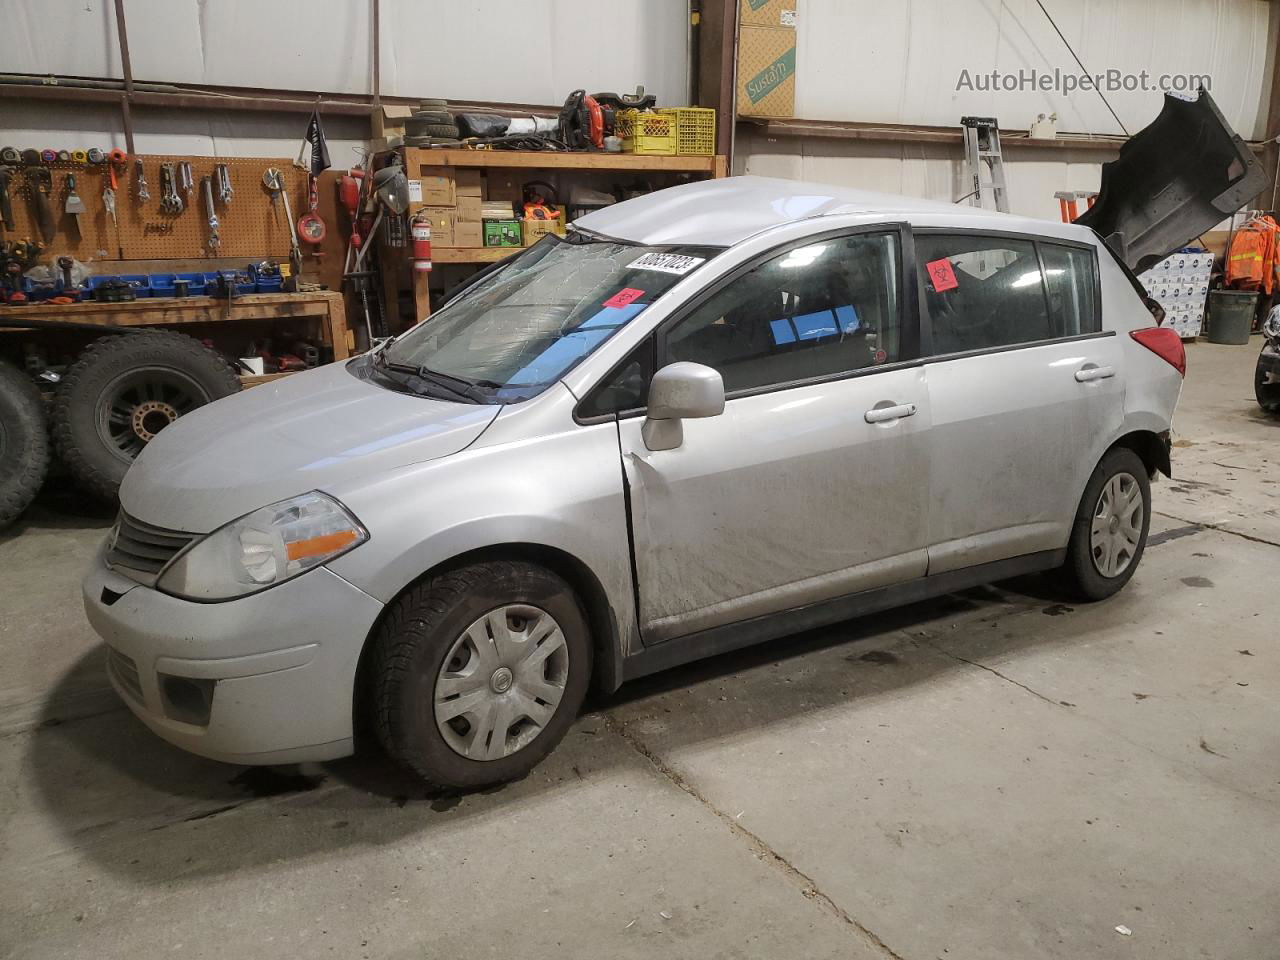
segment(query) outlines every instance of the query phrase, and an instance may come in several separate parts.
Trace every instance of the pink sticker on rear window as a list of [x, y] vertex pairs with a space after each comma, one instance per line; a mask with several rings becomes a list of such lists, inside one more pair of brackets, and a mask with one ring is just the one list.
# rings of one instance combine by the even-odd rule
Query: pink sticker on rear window
[[627, 306], [644, 294], [644, 291], [636, 288], [623, 288], [603, 303], [604, 307], [618, 308]]
[[935, 291], [942, 292], [957, 288], [958, 282], [952, 265], [949, 260], [944, 258], [927, 263], [926, 268]]

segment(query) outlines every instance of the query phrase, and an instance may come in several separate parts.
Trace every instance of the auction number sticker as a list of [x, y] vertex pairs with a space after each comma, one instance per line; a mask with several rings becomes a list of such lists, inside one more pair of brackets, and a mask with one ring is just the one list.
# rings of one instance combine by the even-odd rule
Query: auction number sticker
[[686, 274], [705, 261], [705, 258], [674, 254], [654, 253], [647, 253], [629, 265], [631, 269], [649, 270], [679, 275]]

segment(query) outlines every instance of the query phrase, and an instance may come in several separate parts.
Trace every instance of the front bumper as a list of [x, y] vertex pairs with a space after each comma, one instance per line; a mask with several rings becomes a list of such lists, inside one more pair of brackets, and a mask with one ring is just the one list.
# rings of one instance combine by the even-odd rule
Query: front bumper
[[107, 568], [100, 554], [83, 582], [83, 600], [89, 622], [107, 644], [109, 680], [131, 710], [158, 735], [177, 746], [212, 759], [241, 764], [268, 764], [332, 759], [352, 753], [355, 674], [364, 642], [384, 605], [323, 566], [262, 593], [222, 603], [195, 603], [139, 585]]

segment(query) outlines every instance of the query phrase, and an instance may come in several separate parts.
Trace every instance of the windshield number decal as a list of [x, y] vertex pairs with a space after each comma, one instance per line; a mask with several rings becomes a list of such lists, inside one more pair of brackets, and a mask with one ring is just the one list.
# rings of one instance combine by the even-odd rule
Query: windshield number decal
[[627, 306], [640, 297], [644, 295], [644, 290], [628, 287], [620, 290], [611, 297], [603, 302], [603, 307], [615, 308], [619, 308]]
[[649, 270], [678, 275], [686, 274], [705, 261], [705, 258], [674, 254], [654, 253], [647, 253], [630, 264], [630, 269]]
[[927, 263], [926, 268], [935, 292], [944, 292], [957, 288], [959, 284], [950, 260], [944, 258]]

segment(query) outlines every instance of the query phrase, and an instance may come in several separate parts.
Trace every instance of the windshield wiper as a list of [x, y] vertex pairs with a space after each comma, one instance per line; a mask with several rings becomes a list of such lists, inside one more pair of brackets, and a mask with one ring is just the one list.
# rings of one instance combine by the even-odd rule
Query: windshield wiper
[[489, 403], [493, 399], [482, 388], [496, 389], [503, 385], [487, 380], [472, 380], [432, 370], [423, 364], [414, 371], [420, 379], [451, 391], [460, 397], [479, 403]]

